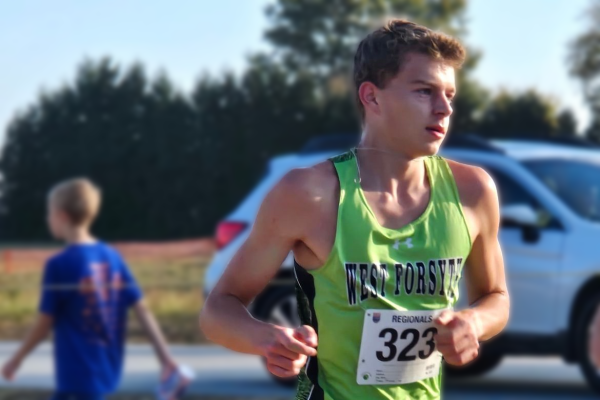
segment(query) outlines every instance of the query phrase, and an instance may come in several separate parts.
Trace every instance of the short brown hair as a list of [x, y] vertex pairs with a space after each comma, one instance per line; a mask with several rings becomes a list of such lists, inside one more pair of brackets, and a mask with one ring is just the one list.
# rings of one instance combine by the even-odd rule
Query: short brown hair
[[51, 189], [49, 196], [52, 206], [54, 206], [66, 214], [72, 224], [76, 226], [82, 226], [91, 224], [97, 215], [100, 207], [101, 199], [101, 194], [99, 188], [87, 178], [75, 178], [60, 182]]
[[433, 31], [426, 27], [405, 20], [395, 19], [388, 21], [386, 25], [376, 30], [363, 39], [358, 46], [354, 59], [354, 74], [353, 74], [357, 104], [362, 118], [364, 119], [364, 108], [358, 96], [358, 90], [363, 82], [370, 82], [382, 89], [393, 77], [397, 75], [404, 63], [407, 54], [411, 53], [426, 54], [435, 59], [443, 60], [456, 68], [460, 68], [466, 57], [466, 50], [457, 40], [442, 33]]

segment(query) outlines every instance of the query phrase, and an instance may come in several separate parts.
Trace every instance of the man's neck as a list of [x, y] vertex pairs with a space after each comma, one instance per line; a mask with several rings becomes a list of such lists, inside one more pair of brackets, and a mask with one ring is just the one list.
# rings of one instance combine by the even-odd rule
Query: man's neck
[[426, 189], [427, 185], [426, 173], [423, 158], [411, 159], [406, 158], [404, 155], [383, 151], [375, 147], [366, 147], [359, 145], [357, 152], [359, 170], [361, 181], [361, 185], [365, 190], [400, 194], [418, 191]]
[[69, 244], [92, 244], [98, 241], [92, 236], [87, 228], [73, 228], [68, 230], [64, 234], [64, 240]]
[[422, 186], [425, 176], [425, 169], [422, 157], [416, 158], [412, 157], [404, 152], [400, 149], [396, 150], [391, 143], [386, 143], [384, 132], [374, 132], [372, 127], [364, 133], [361, 141], [358, 147], [357, 155], [361, 174], [361, 179], [369, 185], [374, 184], [380, 190], [394, 193], [399, 181], [406, 188], [410, 189], [411, 186]]

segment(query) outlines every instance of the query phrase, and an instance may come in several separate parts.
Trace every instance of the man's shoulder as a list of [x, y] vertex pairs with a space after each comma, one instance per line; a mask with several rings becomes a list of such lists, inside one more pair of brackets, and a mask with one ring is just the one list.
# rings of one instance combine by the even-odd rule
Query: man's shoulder
[[355, 154], [351, 151], [348, 151], [318, 163], [310, 167], [293, 169], [286, 173], [277, 186], [285, 189], [291, 195], [300, 195], [301, 199], [310, 200], [315, 196], [331, 196], [335, 197], [339, 191], [339, 180], [336, 165], [353, 159]]
[[305, 193], [310, 194], [316, 194], [331, 189], [338, 181], [334, 165], [331, 160], [326, 160], [310, 167], [293, 169], [286, 173], [278, 185], [285, 187], [285, 189], [297, 194]]
[[474, 200], [481, 198], [483, 196], [496, 195], [496, 188], [493, 180], [489, 174], [484, 169], [480, 167], [462, 163], [452, 160], [446, 159], [454, 177], [457, 186], [461, 195]]
[[472, 234], [477, 235], [486, 224], [481, 221], [492, 221], [490, 226], [495, 226], [497, 230], [497, 221], [499, 217], [499, 202], [497, 190], [493, 180], [489, 174], [482, 168], [449, 160], [447, 160], [449, 166], [452, 171], [463, 207], [467, 214], [471, 216], [471, 224]]
[[339, 196], [339, 183], [335, 169], [331, 161], [327, 160], [311, 167], [294, 169], [285, 174], [266, 197], [261, 208], [268, 214], [270, 219], [277, 220], [288, 226], [292, 225], [300, 227], [312, 222], [317, 221], [328, 215], [337, 204]]

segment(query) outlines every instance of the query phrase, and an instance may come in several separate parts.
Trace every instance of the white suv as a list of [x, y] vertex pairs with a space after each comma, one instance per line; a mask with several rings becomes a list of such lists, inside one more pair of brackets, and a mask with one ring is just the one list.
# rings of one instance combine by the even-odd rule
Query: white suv
[[[600, 302], [600, 149], [573, 139], [570, 144], [541, 141], [495, 141], [491, 143], [472, 137], [459, 137], [446, 143], [440, 154], [444, 157], [482, 167], [494, 178], [500, 195], [502, 222], [500, 234], [512, 306], [509, 324], [502, 334], [485, 344], [479, 358], [467, 367], [447, 372], [461, 375], [484, 372], [496, 366], [504, 354], [562, 355], [567, 362], [579, 362], [590, 385], [600, 392], [600, 375], [591, 363], [587, 346], [588, 329], [594, 311]], [[310, 166], [349, 148], [354, 138], [349, 136], [334, 136], [312, 143], [298, 154], [282, 156], [271, 161], [268, 173], [252, 193], [217, 228], [218, 251], [207, 271], [204, 291], [208, 294], [249, 232], [259, 207], [265, 195], [281, 177], [291, 169]], [[299, 325], [294, 289], [293, 260], [290, 254], [269, 287], [251, 304], [251, 311], [257, 318], [283, 325]]]

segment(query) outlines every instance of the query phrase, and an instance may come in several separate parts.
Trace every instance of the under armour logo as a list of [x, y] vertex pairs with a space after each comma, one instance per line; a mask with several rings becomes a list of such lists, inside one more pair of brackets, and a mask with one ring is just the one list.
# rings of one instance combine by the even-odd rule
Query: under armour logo
[[404, 241], [402, 242], [401, 243], [399, 239], [396, 239], [395, 244], [394, 242], [393, 248], [397, 250], [399, 249], [400, 244], [406, 245], [408, 249], [409, 248], [413, 248], [414, 246], [412, 243], [412, 238], [408, 238]]

